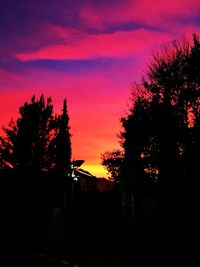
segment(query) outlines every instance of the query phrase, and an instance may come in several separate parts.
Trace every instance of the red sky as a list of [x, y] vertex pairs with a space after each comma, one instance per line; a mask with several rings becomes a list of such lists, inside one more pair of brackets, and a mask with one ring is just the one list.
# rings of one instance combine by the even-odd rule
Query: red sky
[[190, 36], [195, 32], [199, 33], [200, 23], [200, 2], [196, 0], [179, 0], [175, 1], [145, 0], [75, 0], [71, 1], [61, 0], [45, 0], [41, 1], [29, 0], [24, 1], [12, 0], [2, 0], [0, 6], [0, 15], [1, 19], [0, 28], [0, 125], [6, 125], [11, 117], [16, 117], [18, 108], [34, 94], [39, 97], [42, 92], [47, 97], [51, 96], [53, 100], [55, 113], [60, 113], [63, 99], [67, 97], [72, 139], [73, 159], [85, 159], [83, 168], [98, 176], [106, 176], [106, 172], [100, 164], [100, 154], [107, 150], [111, 150], [119, 147], [117, 135], [120, 131], [120, 118], [125, 115], [133, 81], [139, 81], [153, 52], [160, 48], [163, 44], [179, 38], [183, 35]]

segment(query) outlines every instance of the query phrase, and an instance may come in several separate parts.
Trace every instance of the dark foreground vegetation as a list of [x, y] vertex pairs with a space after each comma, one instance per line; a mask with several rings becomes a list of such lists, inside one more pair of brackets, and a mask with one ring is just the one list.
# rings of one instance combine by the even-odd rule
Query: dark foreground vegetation
[[113, 177], [121, 183], [122, 211], [124, 224], [122, 228], [126, 244], [130, 241], [131, 246], [127, 245], [131, 252], [131, 261], [138, 266], [199, 266], [198, 250], [199, 246], [195, 245], [199, 237], [199, 211], [200, 206], [199, 189], [199, 161], [200, 139], [200, 43], [197, 35], [193, 35], [193, 41], [189, 43], [186, 39], [166, 46], [159, 53], [155, 54], [140, 84], [134, 84], [130, 109], [127, 116], [121, 119], [123, 129], [121, 133], [121, 141], [122, 150], [108, 151], [102, 155], [102, 163], [111, 173]]
[[76, 264], [83, 266], [200, 266], [198, 241], [200, 236], [199, 160], [200, 132], [200, 43], [197, 35], [193, 35], [193, 42], [181, 41], [165, 47], [160, 54], [155, 55], [141, 84], [134, 86], [131, 105], [128, 115], [120, 120], [124, 129], [121, 133], [121, 150], [107, 151], [102, 156], [102, 163], [108, 170], [113, 178], [108, 181], [99, 179], [86, 173], [82, 175], [72, 168], [70, 135], [68, 122], [67, 103], [64, 99], [62, 114], [54, 116], [51, 98], [45, 102], [43, 95], [38, 101], [33, 97], [30, 103], [26, 103], [20, 109], [20, 118], [15, 122], [11, 122], [0, 139], [0, 159], [1, 173], [0, 188], [1, 220], [0, 225], [2, 254], [1, 258], [2, 266], [54, 266]]

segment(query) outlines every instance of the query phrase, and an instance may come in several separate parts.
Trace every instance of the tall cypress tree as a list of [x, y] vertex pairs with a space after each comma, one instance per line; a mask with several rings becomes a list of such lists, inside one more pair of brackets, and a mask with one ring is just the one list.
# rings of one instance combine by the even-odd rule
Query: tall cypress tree
[[65, 99], [63, 103], [63, 105], [62, 114], [57, 118], [58, 128], [58, 129], [56, 137], [56, 168], [57, 172], [63, 175], [64, 175], [70, 170], [71, 156], [71, 142], [70, 138], [71, 136], [69, 130], [70, 130], [69, 125], [69, 118], [67, 108], [67, 100]]

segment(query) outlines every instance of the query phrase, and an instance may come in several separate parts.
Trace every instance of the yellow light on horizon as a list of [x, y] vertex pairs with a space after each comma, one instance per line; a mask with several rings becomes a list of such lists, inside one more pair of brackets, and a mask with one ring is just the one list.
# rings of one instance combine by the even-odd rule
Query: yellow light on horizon
[[109, 175], [107, 171], [103, 166], [99, 165], [89, 165], [85, 164], [80, 167], [94, 175], [95, 176], [99, 177], [103, 177], [108, 178]]

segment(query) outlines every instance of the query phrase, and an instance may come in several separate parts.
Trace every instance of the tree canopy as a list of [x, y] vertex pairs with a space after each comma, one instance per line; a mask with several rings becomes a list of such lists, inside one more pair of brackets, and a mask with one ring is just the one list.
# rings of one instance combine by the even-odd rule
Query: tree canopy
[[123, 130], [121, 134], [123, 140], [122, 145], [125, 152], [123, 173], [124, 179], [128, 179], [130, 184], [134, 184], [134, 190], [136, 185], [140, 184], [141, 180], [145, 177], [151, 178], [152, 182], [158, 182], [166, 193], [166, 197], [170, 191], [172, 195], [181, 190], [185, 191], [191, 189], [190, 193], [199, 182], [196, 174], [198, 169], [198, 155], [200, 139], [199, 125], [200, 107], [200, 82], [199, 78], [200, 74], [200, 43], [197, 35], [193, 35], [193, 42], [190, 43], [185, 40], [181, 42], [175, 41], [172, 45], [166, 46], [162, 52], [154, 55], [151, 63], [147, 69], [146, 75], [141, 82], [142, 94], [133, 100], [128, 116], [121, 119]]
[[38, 100], [33, 96], [30, 102], [27, 102], [19, 108], [19, 118], [15, 121], [11, 120], [8, 126], [3, 128], [3, 134], [0, 138], [0, 161], [1, 169], [7, 169], [11, 168], [15, 170], [23, 171], [27, 170], [40, 173], [44, 171], [48, 172], [53, 169], [55, 169], [60, 172], [65, 172], [69, 167], [71, 156], [71, 145], [69, 129], [69, 124], [68, 126], [69, 119], [67, 111], [67, 103], [64, 99], [62, 114], [58, 116], [53, 114], [53, 105], [51, 97], [45, 101], [44, 96], [42, 95]]
[[113, 151], [107, 151], [101, 155], [101, 163], [107, 170], [111, 175], [111, 179], [112, 178], [118, 181], [120, 174], [123, 158], [123, 152], [121, 150], [117, 149]]
[[200, 78], [200, 43], [198, 35], [194, 34], [191, 42], [185, 39], [168, 44], [159, 52], [153, 55], [152, 59], [140, 84], [133, 86], [133, 91], [131, 105], [127, 116], [121, 119], [122, 126], [121, 139], [121, 143], [123, 154], [123, 159], [119, 161], [114, 158], [116, 158], [115, 151], [107, 152], [102, 156], [102, 163], [112, 175], [115, 170], [119, 171], [122, 178], [128, 186], [133, 192], [138, 190], [146, 180], [153, 184], [159, 184], [164, 192], [174, 194], [181, 190], [183, 191], [188, 190], [192, 195], [192, 191], [199, 182], [197, 177], [199, 160], [198, 154], [200, 141]]

